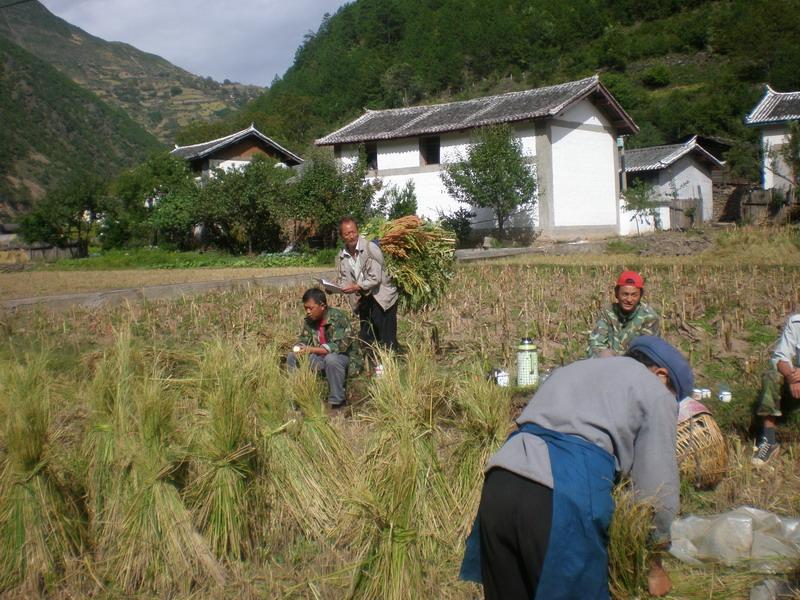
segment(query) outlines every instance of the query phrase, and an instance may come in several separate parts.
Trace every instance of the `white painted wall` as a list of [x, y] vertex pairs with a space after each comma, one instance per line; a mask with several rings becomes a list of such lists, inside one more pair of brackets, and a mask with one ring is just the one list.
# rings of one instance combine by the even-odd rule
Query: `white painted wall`
[[378, 155], [378, 171], [389, 169], [419, 167], [420, 163], [419, 142], [418, 138], [408, 138], [404, 139], [380, 141], [377, 143]]
[[781, 188], [785, 189], [790, 187], [788, 178], [789, 168], [781, 158], [775, 155], [779, 147], [788, 142], [788, 126], [784, 124], [761, 128], [761, 141], [763, 154], [762, 173], [762, 181], [763, 189]]
[[[440, 214], [450, 213], [465, 206], [448, 195], [440, 177], [441, 169], [433, 165], [420, 166], [419, 137], [395, 140], [377, 141], [378, 169], [375, 175], [383, 181], [384, 190], [393, 186], [401, 190], [410, 181], [414, 182], [418, 205], [418, 215], [436, 220]], [[441, 134], [440, 139], [440, 158], [441, 164], [453, 163], [466, 156], [471, 142], [472, 131]], [[522, 145], [523, 156], [535, 158], [535, 132], [533, 123], [514, 127]], [[340, 162], [344, 166], [352, 166], [358, 161], [358, 145], [350, 144], [341, 146]], [[480, 228], [491, 228], [495, 226], [491, 211], [484, 209], [472, 209], [476, 212], [475, 225]], [[515, 217], [512, 221], [512, 226], [524, 226], [532, 223], [538, 223], [538, 212], [528, 211]]]
[[660, 171], [656, 190], [665, 200], [680, 199], [700, 199], [702, 203], [702, 221], [710, 221], [713, 217], [713, 184], [710, 171], [693, 156], [690, 154], [683, 157], [665, 169]]
[[250, 165], [250, 161], [246, 160], [235, 160], [225, 160], [220, 162], [216, 167], [220, 169], [225, 172], [229, 172], [235, 169], [243, 169]]
[[575, 226], [616, 225], [618, 205], [616, 193], [616, 171], [615, 164], [616, 140], [610, 133], [553, 125], [551, 129], [553, 178], [552, 191], [554, 227]]
[[453, 212], [463, 206], [447, 194], [439, 175], [440, 169], [426, 172], [413, 174], [385, 175], [379, 172], [379, 176], [383, 183], [384, 189], [394, 186], [401, 190], [409, 180], [414, 182], [418, 208], [416, 213], [420, 216], [436, 220], [439, 216], [440, 212], [445, 214]]
[[[637, 219], [638, 221], [639, 233], [651, 232], [656, 230], [656, 222], [655, 218], [649, 217], [645, 219], [638, 219], [633, 212], [622, 210], [622, 202], [620, 202], [619, 214], [619, 235], [637, 235]], [[657, 210], [660, 228], [665, 230], [670, 228], [670, 211], [668, 206], [666, 207], [659, 207]]]

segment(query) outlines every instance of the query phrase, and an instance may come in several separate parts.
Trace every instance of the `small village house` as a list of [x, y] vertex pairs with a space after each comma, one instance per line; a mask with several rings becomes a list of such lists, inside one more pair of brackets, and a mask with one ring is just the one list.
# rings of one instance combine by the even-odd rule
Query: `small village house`
[[[713, 192], [712, 171], [722, 167], [723, 163], [701, 145], [696, 135], [683, 143], [626, 150], [623, 158], [624, 168], [628, 187], [639, 180], [653, 187], [655, 193], [663, 203], [658, 210], [660, 224], [663, 229], [685, 227], [691, 224], [713, 220]], [[635, 231], [636, 224], [631, 222], [628, 228]], [[652, 229], [655, 224], [651, 222], [645, 229]]]
[[785, 193], [794, 191], [794, 180], [791, 167], [781, 155], [780, 151], [788, 141], [789, 135], [789, 123], [800, 119], [800, 91], [781, 93], [777, 92], [767, 85], [764, 96], [745, 118], [745, 124], [759, 128], [761, 136], [761, 144], [763, 157], [762, 164], [762, 185], [764, 190], [778, 189]]
[[[335, 157], [344, 164], [351, 164], [358, 159], [360, 147], [365, 151], [370, 176], [380, 178], [384, 186], [402, 187], [413, 180], [418, 200], [418, 214], [432, 218], [454, 211], [460, 206], [446, 191], [440, 177], [442, 165], [456, 161], [465, 155], [475, 130], [481, 127], [504, 123], [510, 125], [520, 140], [523, 152], [537, 176], [538, 202], [532, 211], [512, 217], [511, 227], [534, 227], [553, 238], [618, 234], [628, 217], [620, 214], [620, 168], [617, 137], [637, 133], [638, 127], [596, 76], [552, 86], [458, 102], [387, 110], [368, 110], [359, 118], [318, 140], [317, 145], [333, 146]], [[481, 211], [473, 222], [476, 229], [492, 229], [496, 224], [488, 211]]]
[[184, 146], [177, 146], [170, 152], [173, 156], [185, 159], [189, 164], [191, 171], [200, 179], [209, 177], [214, 169], [220, 169], [224, 171], [245, 166], [256, 156], [260, 155], [269, 157], [289, 167], [296, 166], [303, 163], [303, 159], [286, 149], [264, 134], [252, 124], [248, 128], [218, 139], [196, 144]]

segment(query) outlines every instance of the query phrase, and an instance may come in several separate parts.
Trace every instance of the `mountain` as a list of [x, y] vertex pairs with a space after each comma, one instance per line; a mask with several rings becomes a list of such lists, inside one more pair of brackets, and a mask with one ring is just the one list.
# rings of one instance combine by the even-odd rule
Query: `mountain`
[[755, 131], [744, 127], [742, 119], [762, 95], [764, 82], [781, 91], [800, 89], [800, 0], [572, 0], [563, 3], [550, 0], [356, 0], [324, 19], [316, 32], [307, 35], [288, 71], [245, 109], [220, 123], [195, 124], [179, 133], [179, 143], [190, 143], [227, 133], [252, 122], [296, 150], [370, 109], [468, 98], [562, 82], [597, 73], [641, 127], [641, 133], [627, 141], [633, 147], [682, 141], [694, 134], [724, 137], [736, 143], [726, 158], [739, 173], [756, 176], [758, 148]]
[[23, 211], [35, 200], [74, 173], [93, 173], [111, 176], [126, 166], [132, 166], [162, 145], [121, 110], [105, 103], [92, 92], [81, 87], [52, 67], [0, 35], [0, 176], [0, 220], [13, 217]]
[[34, 1], [3, 9], [0, 13], [0, 34], [52, 66], [80, 85], [90, 90], [103, 100], [126, 111], [133, 119], [163, 142], [172, 145], [178, 130], [194, 119], [213, 120], [237, 110], [261, 93], [262, 88], [230, 82], [221, 83], [194, 75], [155, 55], [143, 52], [125, 43], [106, 41], [92, 35], [54, 15], [39, 2]]

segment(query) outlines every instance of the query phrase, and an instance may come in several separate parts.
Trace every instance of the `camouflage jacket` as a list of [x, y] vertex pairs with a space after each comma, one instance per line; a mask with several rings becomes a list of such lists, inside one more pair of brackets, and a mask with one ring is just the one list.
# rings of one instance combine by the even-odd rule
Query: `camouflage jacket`
[[636, 309], [632, 313], [625, 315], [616, 302], [602, 309], [595, 326], [589, 337], [589, 343], [588, 356], [597, 356], [604, 349], [609, 349], [615, 354], [623, 354], [634, 339], [641, 335], [659, 335], [660, 327], [660, 318], [657, 312], [644, 302], [640, 302]]
[[326, 343], [320, 345], [319, 333], [317, 324], [307, 318], [304, 320], [302, 329], [298, 337], [299, 343], [311, 346], [323, 346], [330, 352], [347, 354], [350, 359], [348, 366], [348, 375], [354, 375], [360, 372], [363, 367], [363, 359], [358, 341], [352, 330], [350, 318], [342, 311], [336, 308], [328, 307], [324, 317], [326, 321], [324, 327]]

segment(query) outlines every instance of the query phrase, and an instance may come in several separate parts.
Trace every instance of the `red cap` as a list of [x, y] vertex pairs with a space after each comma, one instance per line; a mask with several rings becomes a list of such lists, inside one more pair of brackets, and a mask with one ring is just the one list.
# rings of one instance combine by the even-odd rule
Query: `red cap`
[[640, 289], [643, 289], [644, 283], [643, 279], [639, 273], [632, 271], [625, 271], [620, 274], [615, 286], [633, 286]]

